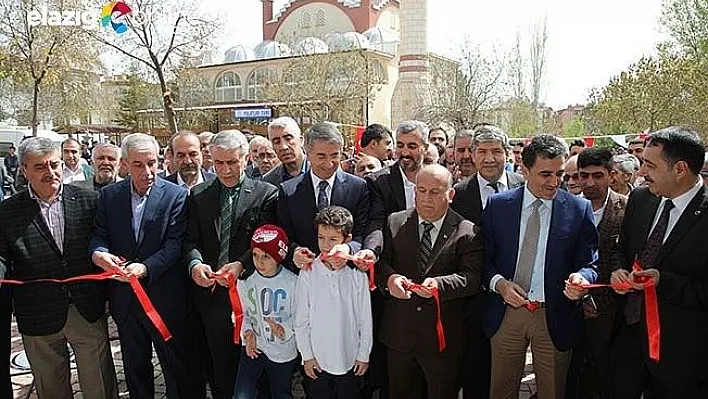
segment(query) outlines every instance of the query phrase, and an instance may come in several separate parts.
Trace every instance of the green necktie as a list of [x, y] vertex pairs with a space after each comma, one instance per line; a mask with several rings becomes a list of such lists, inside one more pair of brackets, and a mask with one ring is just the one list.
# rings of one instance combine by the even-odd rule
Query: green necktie
[[231, 234], [232, 212], [234, 197], [238, 192], [238, 187], [234, 188], [224, 188], [224, 197], [221, 204], [220, 223], [220, 249], [217, 267], [218, 270], [220, 268], [225, 264], [229, 262], [230, 239]]

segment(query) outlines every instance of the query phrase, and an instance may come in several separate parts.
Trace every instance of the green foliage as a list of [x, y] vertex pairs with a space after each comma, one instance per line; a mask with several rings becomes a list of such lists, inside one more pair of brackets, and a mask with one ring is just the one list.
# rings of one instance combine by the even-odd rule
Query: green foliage
[[568, 137], [580, 137], [585, 136], [587, 132], [585, 120], [582, 116], [578, 115], [574, 115], [563, 127], [563, 136]]
[[135, 131], [140, 131], [142, 126], [141, 122], [142, 118], [137, 111], [150, 108], [155, 105], [155, 99], [159, 99], [159, 89], [143, 80], [136, 69], [131, 69], [127, 75], [127, 83], [124, 94], [119, 100], [119, 107], [118, 116], [116, 122], [121, 125], [132, 129]]

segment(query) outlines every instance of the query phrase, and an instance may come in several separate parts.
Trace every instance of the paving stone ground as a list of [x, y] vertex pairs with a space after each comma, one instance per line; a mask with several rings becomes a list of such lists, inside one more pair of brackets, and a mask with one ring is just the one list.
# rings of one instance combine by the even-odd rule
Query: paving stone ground
[[[38, 399], [33, 389], [33, 378], [29, 369], [22, 367], [26, 363], [22, 356], [22, 340], [17, 328], [13, 318], [12, 331], [11, 377], [15, 399]], [[129, 398], [125, 381], [121, 353], [115, 326], [111, 319], [109, 323], [109, 335], [111, 339], [111, 346], [117, 375], [120, 398]], [[531, 354], [527, 353], [526, 365], [520, 393], [518, 399], [528, 399], [535, 390], [535, 378], [531, 365]], [[155, 353], [152, 360], [155, 367], [155, 381], [156, 399], [166, 399], [164, 379]], [[72, 362], [72, 383], [75, 399], [83, 399], [78, 382], [75, 366]], [[293, 395], [295, 399], [302, 399], [304, 395], [300, 381], [295, 380], [293, 384]]]

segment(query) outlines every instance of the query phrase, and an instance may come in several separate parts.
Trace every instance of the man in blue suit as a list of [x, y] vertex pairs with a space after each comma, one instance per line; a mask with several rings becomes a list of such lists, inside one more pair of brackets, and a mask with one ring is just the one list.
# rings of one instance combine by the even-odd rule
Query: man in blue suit
[[[300, 268], [305, 264], [311, 262], [318, 247], [317, 234], [313, 221], [317, 212], [331, 205], [341, 206], [349, 210], [354, 217], [353, 241], [336, 246], [333, 250], [353, 254], [360, 250], [368, 220], [369, 195], [365, 180], [342, 171], [339, 166], [344, 142], [341, 133], [333, 124], [324, 122], [313, 125], [305, 135], [305, 147], [311, 166], [310, 171], [281, 184], [278, 203], [278, 219], [281, 226], [286, 231], [295, 251], [293, 258], [296, 267]], [[305, 256], [299, 247], [305, 249], [309, 256]], [[331, 263], [343, 261], [338, 259], [332, 259]]]
[[[111, 284], [109, 295], [110, 311], [118, 327], [127, 385], [131, 398], [152, 398], [154, 394], [154, 381], [152, 361], [152, 345], [157, 352], [165, 379], [168, 398], [195, 398], [192, 386], [193, 377], [186, 355], [186, 345], [184, 341], [185, 320], [189, 310], [187, 295], [187, 279], [182, 263], [183, 240], [186, 235], [187, 223], [186, 190], [157, 176], [159, 146], [154, 137], [138, 133], [125, 136], [122, 145], [122, 160], [130, 174], [129, 178], [102, 189], [93, 231], [89, 243], [89, 251], [95, 264], [107, 271], [121, 268], [130, 275], [138, 277], [157, 311], [162, 317], [174, 337], [166, 343], [142, 309], [125, 278]], [[120, 258], [130, 261], [124, 264]]]
[[563, 398], [571, 348], [581, 342], [583, 330], [583, 312], [581, 300], [586, 291], [576, 284], [595, 282], [598, 240], [590, 202], [573, 196], [559, 189], [564, 170], [563, 155], [566, 149], [558, 138], [548, 135], [537, 135], [522, 154], [522, 171], [527, 182], [525, 186], [490, 197], [483, 213], [483, 234], [485, 241], [485, 282], [495, 295], [491, 295], [484, 322], [485, 333], [491, 338], [492, 360], [491, 399], [518, 398], [518, 391], [524, 366], [527, 347], [531, 345], [539, 395], [542, 398]]

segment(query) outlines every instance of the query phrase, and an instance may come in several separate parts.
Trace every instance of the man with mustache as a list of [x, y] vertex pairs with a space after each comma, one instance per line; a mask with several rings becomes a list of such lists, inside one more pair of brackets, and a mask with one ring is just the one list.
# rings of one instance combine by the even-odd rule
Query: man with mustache
[[94, 173], [93, 179], [86, 181], [78, 181], [72, 184], [97, 191], [109, 184], [124, 180], [118, 176], [118, 170], [120, 163], [120, 148], [110, 143], [102, 143], [95, 146], [92, 153], [92, 166]]
[[[98, 203], [98, 194], [94, 191], [62, 183], [62, 165], [59, 148], [48, 138], [32, 137], [23, 141], [19, 148], [20, 169], [28, 181], [28, 187], [0, 204], [0, 277], [25, 281], [44, 278], [63, 279], [88, 274], [95, 274], [100, 270], [92, 264], [87, 248]], [[67, 343], [71, 344], [76, 358], [81, 389], [85, 398], [118, 399], [117, 384], [108, 336], [106, 308], [106, 286], [105, 282], [78, 282], [66, 284], [50, 283], [20, 285], [12, 288], [12, 302], [18, 326], [32, 371], [39, 398], [73, 399]], [[9, 310], [4, 305], [10, 303], [4, 283], [0, 292], [0, 313], [5, 327], [9, 327]], [[9, 360], [6, 352], [0, 357], [4, 364]], [[2, 346], [9, 349], [9, 340], [2, 340]], [[7, 392], [3, 389], [0, 396], [7, 397]]]
[[271, 141], [266, 140], [257, 148], [258, 171], [260, 172], [259, 177], [267, 173], [274, 168], [281, 164], [274, 150]]
[[73, 182], [90, 180], [93, 175], [93, 169], [85, 162], [81, 162], [81, 147], [79, 142], [73, 138], [67, 138], [62, 144], [62, 158], [64, 162], [63, 175], [63, 183], [68, 184]]
[[215, 133], [209, 131], [205, 131], [198, 135], [200, 140], [201, 145], [201, 149], [203, 157], [203, 161], [202, 168], [206, 171], [210, 173], [215, 173], [213, 159], [210, 153], [208, 146]]
[[[472, 164], [478, 166], [478, 171], [470, 178], [455, 186], [455, 194], [450, 207], [478, 227], [482, 225], [482, 213], [489, 197], [495, 194], [522, 186], [524, 182], [523, 176], [505, 171], [505, 164], [509, 149], [508, 136], [498, 127], [484, 124], [479, 126], [473, 131], [472, 148], [473, 157]], [[479, 399], [488, 398], [489, 392], [490, 365], [491, 359], [489, 339], [485, 337], [481, 327], [483, 309], [486, 298], [486, 293], [482, 292], [470, 300], [466, 309], [467, 351], [462, 372], [463, 391], [465, 399]], [[468, 137], [465, 131], [464, 137]]]
[[474, 162], [473, 145], [474, 131], [468, 130], [463, 130], [456, 133], [454, 137], [454, 158], [457, 169], [455, 175], [456, 182], [462, 182], [470, 178], [477, 171]]
[[198, 135], [190, 131], [182, 131], [173, 136], [170, 143], [173, 154], [173, 162], [177, 171], [164, 179], [185, 188], [189, 191], [195, 186], [216, 177], [213, 173], [205, 172], [202, 168], [202, 160], [201, 143]]
[[138, 302], [126, 278], [120, 277], [109, 285], [109, 302], [111, 314], [118, 328], [128, 391], [132, 398], [154, 398], [153, 346], [158, 355], [165, 381], [167, 398], [196, 398], [195, 373], [188, 357], [187, 320], [190, 305], [187, 290], [187, 274], [184, 270], [183, 242], [187, 233], [187, 193], [185, 189], [157, 176], [159, 146], [154, 137], [140, 133], [133, 133], [123, 138], [121, 162], [129, 169], [129, 178], [101, 189], [93, 231], [88, 242], [88, 252], [96, 265], [109, 272], [117, 270], [139, 279], [154, 307], [172, 334], [172, 338], [167, 343]]
[[262, 176], [263, 180], [277, 187], [282, 183], [300, 175], [306, 173], [310, 170], [310, 163], [303, 149], [304, 140], [300, 128], [295, 120], [289, 117], [281, 117], [272, 121], [268, 126], [268, 136], [277, 154], [281, 164]]
[[249, 164], [245, 171], [246, 175], [252, 178], [258, 178], [268, 171], [264, 172], [260, 170], [260, 163], [258, 157], [258, 151], [260, 147], [268, 141], [268, 139], [262, 136], [258, 135], [254, 135], [249, 142], [249, 152], [248, 156]]

